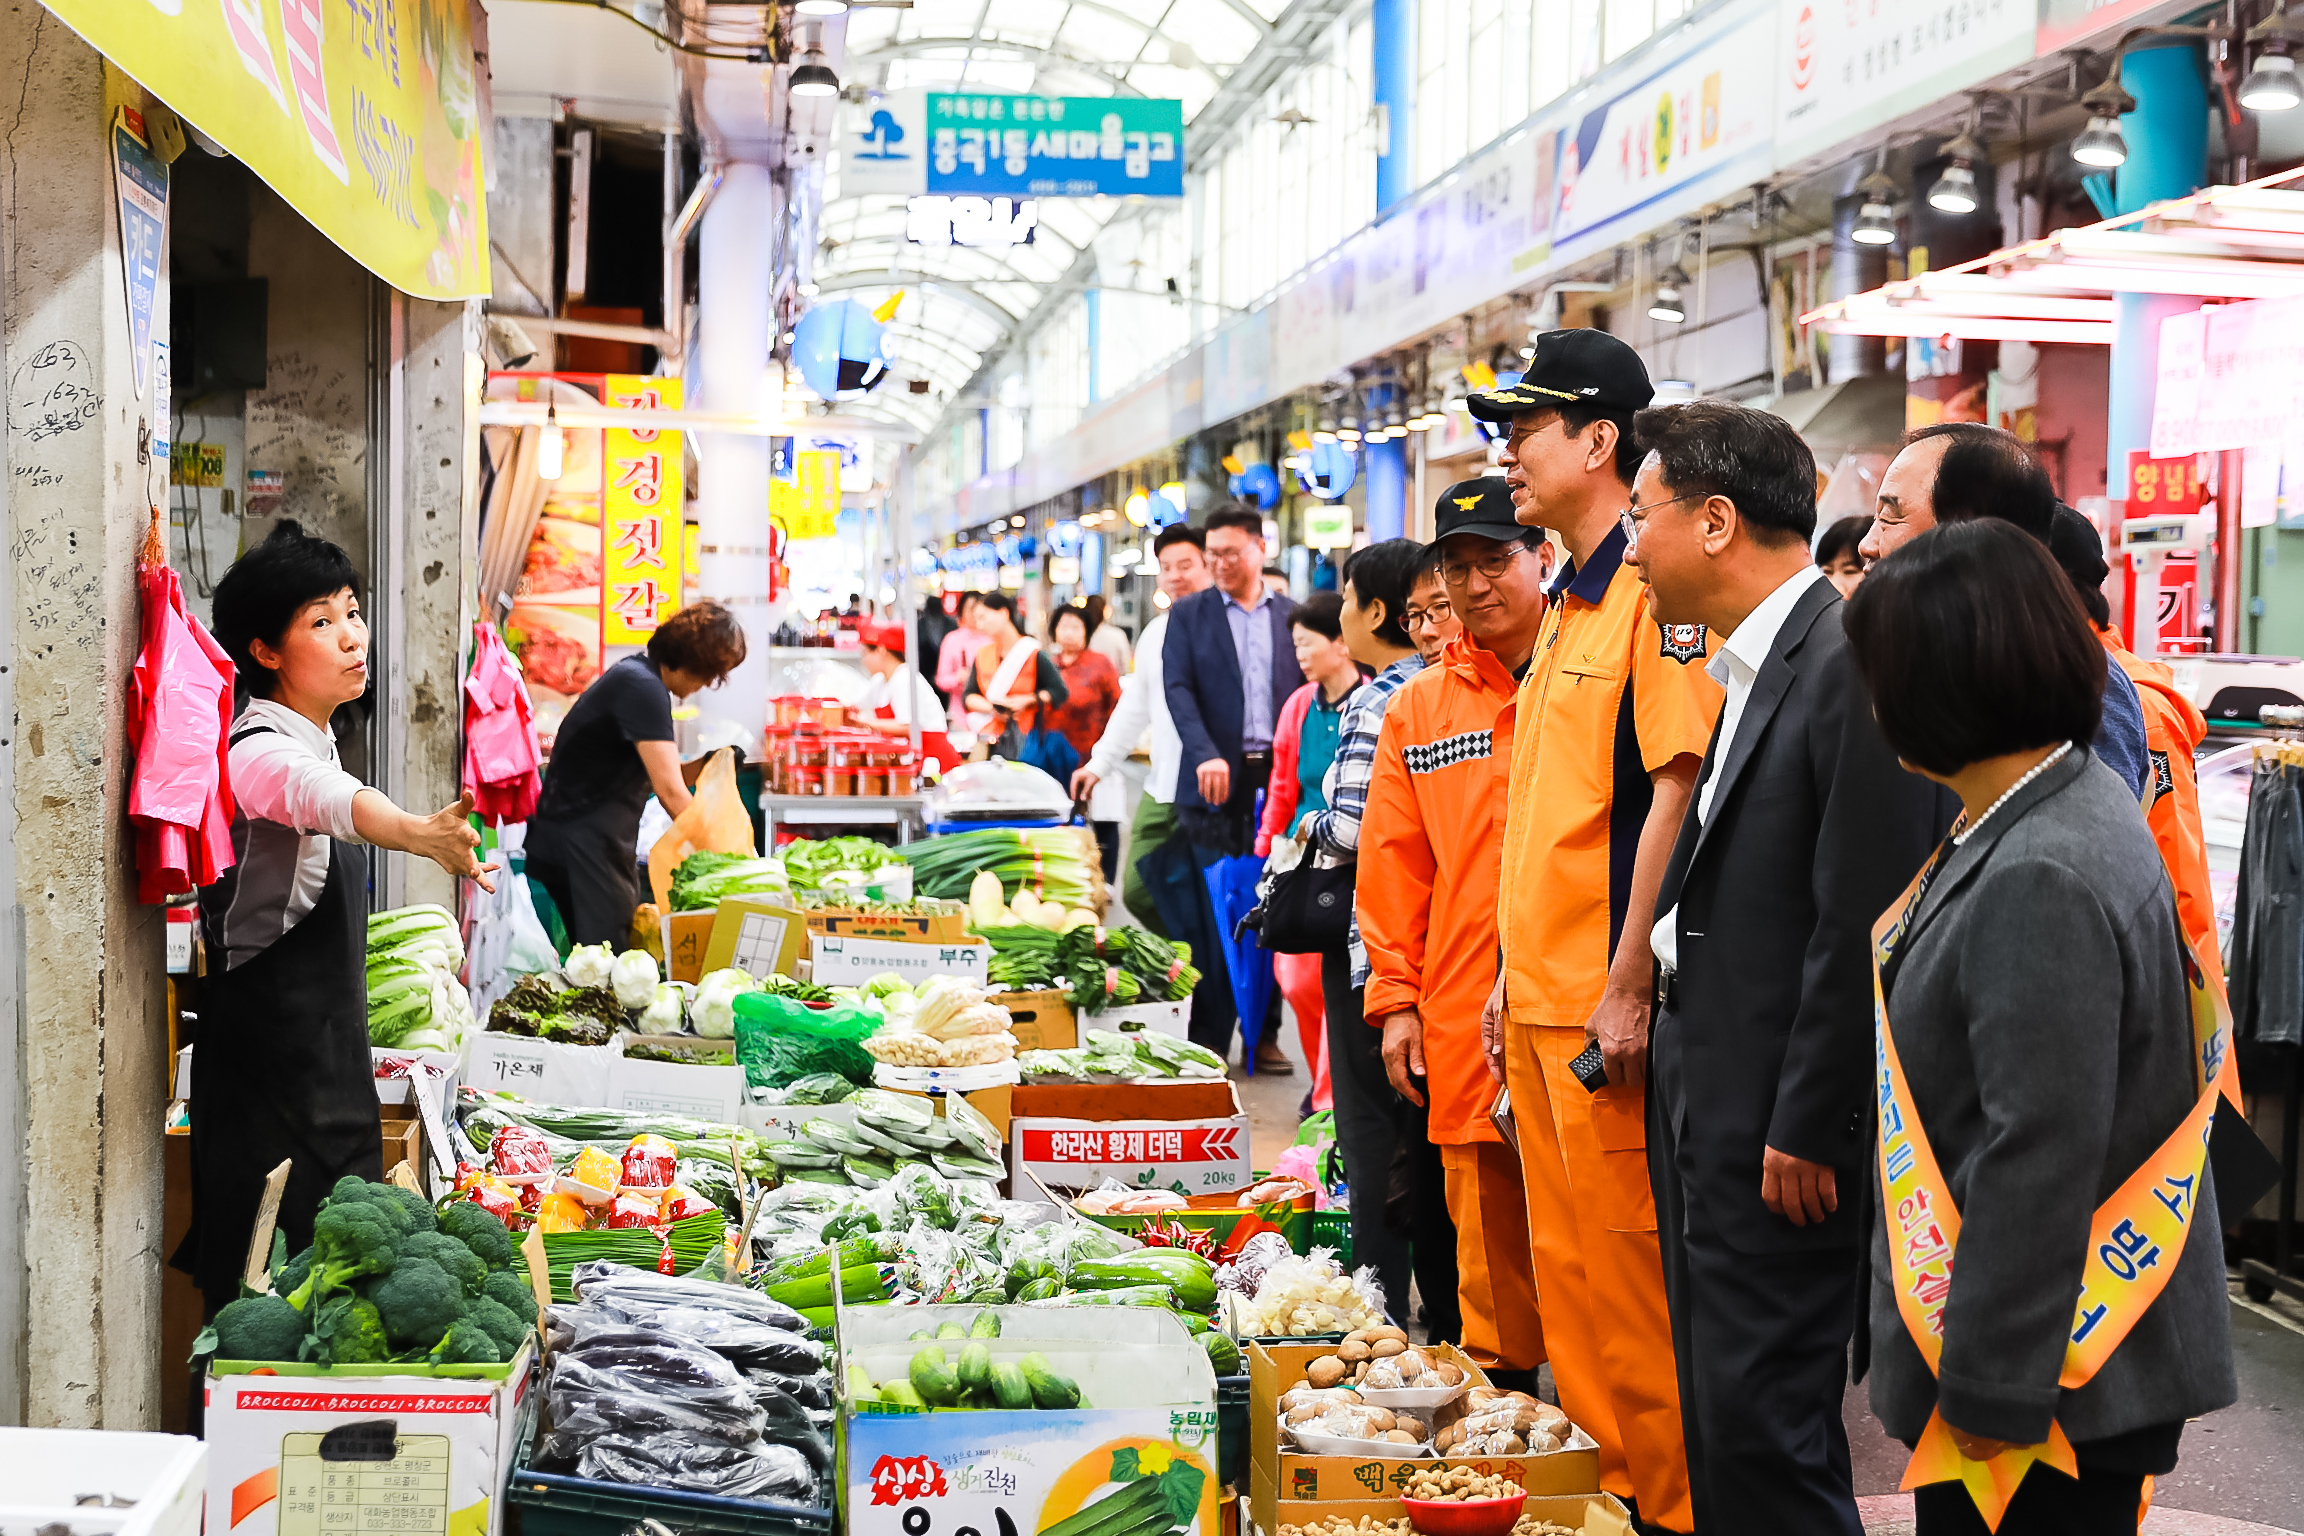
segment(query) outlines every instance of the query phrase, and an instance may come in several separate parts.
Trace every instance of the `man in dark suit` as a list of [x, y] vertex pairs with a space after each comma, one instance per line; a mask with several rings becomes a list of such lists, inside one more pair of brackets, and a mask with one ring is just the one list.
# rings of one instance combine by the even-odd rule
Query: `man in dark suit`
[[1724, 640], [1709, 667], [1727, 695], [1656, 904], [1657, 1014], [1652, 1033], [1649, 1147], [1697, 1530], [1861, 1533], [1841, 1416], [1863, 1217], [1872, 1041], [1870, 926], [1929, 855], [1941, 827], [1934, 786], [1903, 771], [1878, 729], [1841, 628], [1841, 599], [1808, 556], [1816, 515], [1811, 451], [1781, 418], [1717, 401], [1642, 411], [1634, 435], [1647, 454], [1626, 517], [1627, 563], [1638, 565], [1662, 624], [1701, 625]]
[[[1182, 746], [1174, 805], [1176, 822], [1200, 866], [1252, 851], [1257, 794], [1269, 779], [1273, 732], [1283, 704], [1304, 682], [1289, 629], [1294, 602], [1268, 593], [1263, 574], [1265, 551], [1262, 517], [1253, 509], [1234, 502], [1209, 514], [1205, 524], [1206, 550], [1215, 586], [1179, 601], [1170, 611], [1162, 663], [1167, 703]], [[1205, 976], [1194, 998], [1191, 1036], [1198, 1042], [1228, 1054], [1236, 1015], [1223, 969], [1210, 913], [1199, 936], [1188, 939]], [[1256, 1067], [1285, 1074], [1292, 1069], [1272, 1030], [1265, 1031]]]

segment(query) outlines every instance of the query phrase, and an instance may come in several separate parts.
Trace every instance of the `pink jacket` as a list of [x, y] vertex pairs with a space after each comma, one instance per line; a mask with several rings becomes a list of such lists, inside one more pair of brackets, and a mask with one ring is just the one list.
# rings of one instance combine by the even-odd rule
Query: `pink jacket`
[[1271, 769], [1263, 815], [1253, 850], [1258, 857], [1268, 856], [1273, 838], [1286, 834], [1300, 802], [1299, 766], [1302, 725], [1320, 685], [1308, 682], [1287, 697], [1274, 728]]

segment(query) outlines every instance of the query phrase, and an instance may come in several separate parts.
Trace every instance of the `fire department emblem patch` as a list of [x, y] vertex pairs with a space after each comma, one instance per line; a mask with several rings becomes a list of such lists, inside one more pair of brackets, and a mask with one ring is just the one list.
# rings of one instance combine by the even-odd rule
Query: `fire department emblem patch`
[[1703, 659], [1706, 650], [1707, 638], [1705, 626], [1692, 624], [1666, 625], [1659, 623], [1662, 638], [1661, 655], [1685, 664]]

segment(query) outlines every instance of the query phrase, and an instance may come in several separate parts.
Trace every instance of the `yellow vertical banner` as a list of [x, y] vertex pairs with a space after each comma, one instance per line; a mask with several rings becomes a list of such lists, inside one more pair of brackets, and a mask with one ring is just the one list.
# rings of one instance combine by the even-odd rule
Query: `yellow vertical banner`
[[[682, 605], [684, 471], [682, 434], [676, 430], [637, 426], [605, 429], [602, 447], [602, 646], [644, 645], [656, 628]], [[637, 410], [678, 410], [682, 402], [682, 382], [676, 378], [609, 375], [605, 381], [605, 404]]]
[[794, 540], [833, 537], [841, 507], [839, 480], [842, 456], [838, 450], [807, 450], [794, 454], [794, 479], [770, 482], [770, 520]]

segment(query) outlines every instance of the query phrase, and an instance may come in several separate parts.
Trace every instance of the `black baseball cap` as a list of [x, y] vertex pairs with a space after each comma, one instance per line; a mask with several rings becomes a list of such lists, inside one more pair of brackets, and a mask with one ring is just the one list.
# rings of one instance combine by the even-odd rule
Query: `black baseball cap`
[[1514, 506], [1506, 479], [1501, 476], [1484, 476], [1452, 484], [1437, 500], [1435, 545], [1453, 534], [1469, 534], [1501, 542], [1519, 542], [1530, 530], [1515, 521]]
[[1473, 418], [1499, 423], [1533, 410], [1571, 405], [1592, 405], [1624, 410], [1640, 410], [1650, 405], [1655, 391], [1644, 364], [1631, 346], [1603, 330], [1582, 328], [1546, 331], [1536, 340], [1535, 353], [1519, 383], [1469, 395], [1467, 405]]

